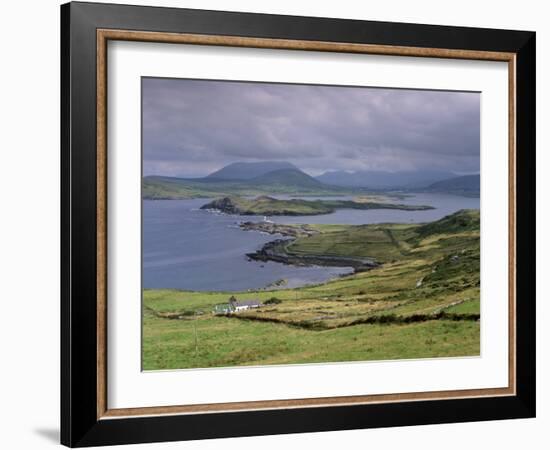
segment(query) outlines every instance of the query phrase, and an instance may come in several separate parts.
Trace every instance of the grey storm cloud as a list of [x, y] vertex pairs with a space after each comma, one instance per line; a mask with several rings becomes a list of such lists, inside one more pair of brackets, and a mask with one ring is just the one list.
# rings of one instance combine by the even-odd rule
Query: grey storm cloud
[[175, 79], [144, 78], [142, 82], [142, 110], [144, 175], [202, 176], [232, 162], [243, 161], [282, 160], [290, 162], [313, 175], [329, 170], [389, 170], [441, 169], [462, 173], [479, 172], [480, 134], [480, 93], [376, 88]]

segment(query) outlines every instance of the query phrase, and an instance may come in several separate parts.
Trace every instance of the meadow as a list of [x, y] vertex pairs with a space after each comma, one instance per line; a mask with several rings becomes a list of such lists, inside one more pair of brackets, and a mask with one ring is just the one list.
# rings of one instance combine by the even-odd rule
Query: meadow
[[[479, 211], [463, 210], [430, 224], [322, 225], [307, 225], [318, 233], [307, 235], [300, 234], [286, 245], [284, 251], [295, 257], [317, 255], [350, 256], [374, 258], [381, 266], [367, 271], [362, 271], [321, 284], [292, 289], [277, 288], [238, 292], [200, 292], [173, 290], [143, 290], [143, 324], [142, 366], [144, 370], [220, 367], [250, 365], [309, 363], [465, 356], [480, 355]], [[225, 315], [214, 314], [215, 306], [226, 303], [233, 294], [239, 301], [257, 299], [264, 303], [261, 308]]]

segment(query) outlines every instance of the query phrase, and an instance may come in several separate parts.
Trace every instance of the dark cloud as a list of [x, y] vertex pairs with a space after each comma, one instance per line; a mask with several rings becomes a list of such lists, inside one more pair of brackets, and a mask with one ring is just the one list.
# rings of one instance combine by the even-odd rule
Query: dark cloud
[[144, 173], [186, 176], [202, 176], [229, 163], [238, 161], [287, 160], [313, 175], [328, 170], [378, 169], [382, 170], [445, 169], [462, 173], [479, 172], [480, 119], [480, 95], [476, 93], [304, 85], [145, 78], [143, 82], [143, 143]]

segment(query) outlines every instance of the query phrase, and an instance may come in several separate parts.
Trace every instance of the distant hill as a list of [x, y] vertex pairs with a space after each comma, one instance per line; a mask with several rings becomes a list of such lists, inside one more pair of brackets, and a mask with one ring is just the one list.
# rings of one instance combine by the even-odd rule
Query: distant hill
[[208, 175], [205, 179], [230, 180], [247, 180], [255, 178], [274, 171], [289, 169], [299, 170], [298, 168], [291, 163], [279, 161], [268, 161], [264, 162], [238, 162], [230, 164]]
[[480, 189], [480, 177], [478, 173], [474, 175], [468, 175], [456, 177], [436, 182], [430, 185], [426, 190], [433, 192], [443, 192], [460, 194], [465, 195], [479, 195]]
[[267, 186], [271, 186], [275, 185], [300, 188], [298, 187], [313, 188], [321, 188], [326, 187], [321, 182], [301, 171], [295, 168], [291, 168], [289, 169], [282, 169], [269, 172], [249, 180], [248, 179], [248, 184]]
[[360, 187], [374, 189], [405, 189], [424, 188], [435, 182], [451, 178], [456, 176], [454, 173], [446, 171], [428, 170], [420, 170], [416, 171], [403, 171], [399, 172], [379, 171], [357, 171], [353, 172], [341, 171], [328, 171], [315, 178], [324, 183], [346, 187]]
[[145, 176], [142, 181], [142, 197], [146, 199], [174, 199], [212, 197], [218, 197], [232, 195], [249, 196], [267, 194], [302, 195], [350, 195], [364, 193], [360, 190], [336, 186], [326, 185], [297, 169], [292, 168], [272, 171], [250, 179], [238, 180], [228, 180], [205, 177], [189, 179], [160, 176]]
[[349, 195], [363, 192], [360, 190], [324, 184], [300, 170], [295, 166], [286, 162], [270, 161], [272, 162], [248, 163], [238, 162], [229, 165], [203, 178], [180, 178], [154, 175], [144, 177], [142, 183], [142, 197], [146, 199], [173, 199], [228, 196], [233, 195], [247, 196], [267, 194], [302, 195]]
[[421, 225], [417, 228], [417, 232], [421, 238], [430, 235], [438, 235], [446, 233], [450, 234], [457, 233], [461, 233], [467, 231], [479, 231], [480, 227], [480, 214], [479, 210], [460, 210], [452, 214], [444, 217], [440, 220]]

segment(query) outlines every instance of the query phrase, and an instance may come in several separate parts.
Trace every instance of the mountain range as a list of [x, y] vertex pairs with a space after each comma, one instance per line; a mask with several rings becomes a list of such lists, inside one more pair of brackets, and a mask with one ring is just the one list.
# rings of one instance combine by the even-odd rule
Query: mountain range
[[223, 197], [229, 195], [251, 196], [267, 194], [306, 195], [341, 195], [352, 194], [352, 189], [325, 184], [302, 171], [290, 163], [278, 162], [263, 162], [261, 163], [237, 163], [231, 164], [203, 178], [182, 178], [159, 176], [147, 176], [143, 178], [142, 187], [142, 197], [150, 199], [168, 199], [210, 197]]
[[265, 162], [238, 162], [230, 164], [206, 176], [207, 179], [226, 180], [247, 180], [255, 178], [274, 171], [287, 170], [300, 170], [291, 163], [279, 161], [267, 161]]
[[439, 181], [432, 184], [426, 188], [426, 191], [452, 193], [462, 195], [479, 195], [480, 189], [480, 177], [477, 173], [476, 175], [468, 175], [450, 178], [450, 179]]
[[454, 173], [430, 170], [402, 172], [364, 171], [351, 172], [337, 171], [329, 171], [317, 177], [310, 176], [291, 163], [278, 161], [268, 161], [264, 162], [238, 162], [230, 164], [202, 178], [182, 178], [158, 176], [147, 176], [143, 178], [143, 198], [160, 199], [206, 197], [233, 195], [281, 194], [296, 195], [350, 195], [364, 193], [370, 190], [418, 190], [434, 192], [448, 192], [471, 195], [479, 191], [479, 175], [472, 175], [457, 177]]
[[393, 172], [385, 171], [369, 171], [328, 171], [315, 178], [321, 182], [340, 186], [355, 187], [364, 187], [374, 189], [406, 189], [423, 188], [435, 182], [455, 177], [457, 175], [448, 171], [428, 170], [406, 171]]

